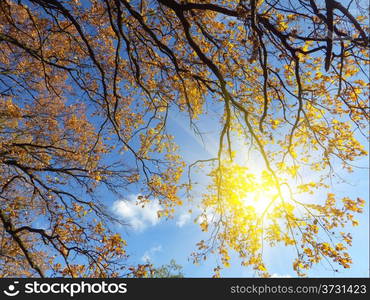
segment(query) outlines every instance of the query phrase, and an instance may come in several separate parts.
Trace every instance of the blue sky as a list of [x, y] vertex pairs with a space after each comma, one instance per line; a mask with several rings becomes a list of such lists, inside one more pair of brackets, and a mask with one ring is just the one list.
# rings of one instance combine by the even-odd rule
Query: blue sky
[[[187, 214], [188, 206], [184, 198], [184, 206], [179, 208], [173, 219], [167, 220], [163, 219], [158, 220], [156, 213], [159, 207], [155, 200], [142, 209], [134, 204], [139, 190], [132, 186], [124, 198], [119, 198], [115, 195], [104, 190], [101, 195], [109, 209], [124, 221], [130, 224], [130, 226], [123, 226], [117, 225], [113, 229], [121, 233], [128, 243], [128, 253], [132, 264], [143, 263], [148, 260], [156, 266], [168, 263], [171, 259], [175, 259], [178, 264], [182, 265], [185, 276], [190, 277], [210, 277], [213, 273], [213, 269], [217, 264], [217, 257], [211, 257], [200, 265], [194, 265], [189, 256], [196, 248], [196, 243], [208, 236], [201, 231], [199, 225], [194, 223], [196, 214], [191, 215]], [[361, 222], [358, 227], [350, 229], [353, 236], [353, 246], [349, 251], [353, 259], [352, 269], [337, 268], [341, 271], [335, 274], [327, 265], [317, 264], [307, 275], [314, 277], [351, 277], [369, 277], [369, 174], [367, 169], [355, 169], [353, 173], [348, 174], [338, 166], [338, 171], [350, 184], [346, 184], [333, 182], [331, 190], [339, 198], [347, 196], [351, 198], [361, 197], [367, 201], [365, 212], [356, 218]], [[195, 135], [183, 113], [171, 109], [167, 125], [167, 131], [175, 136], [175, 141], [180, 147], [180, 153], [186, 162], [214, 157], [218, 150], [217, 137], [219, 130], [218, 119], [220, 107], [207, 107], [207, 115], [199, 123], [203, 133], [203, 141], [199, 136]], [[281, 247], [265, 250], [264, 258], [271, 274], [275, 276], [296, 276], [291, 267], [295, 256], [292, 248]], [[254, 277], [254, 271], [240, 265], [238, 258], [234, 255], [231, 262], [231, 267], [223, 269], [221, 275], [225, 277]], [[203, 187], [207, 185], [205, 176], [195, 175], [197, 180], [201, 182]], [[358, 161], [356, 165], [368, 166], [368, 158]], [[200, 197], [201, 189], [195, 189], [196, 197]], [[363, 145], [368, 143], [362, 140]], [[325, 198], [325, 194], [320, 195]]]
[[[133, 263], [143, 263], [148, 260], [156, 266], [168, 263], [171, 259], [175, 259], [177, 263], [183, 266], [183, 271], [186, 277], [210, 277], [213, 273], [213, 269], [217, 264], [217, 257], [211, 257], [199, 265], [193, 265], [190, 255], [196, 248], [195, 244], [201, 240], [207, 238], [207, 233], [203, 233], [194, 221], [196, 214], [189, 215], [185, 198], [184, 206], [179, 208], [173, 219], [168, 220], [162, 219], [158, 220], [156, 216], [158, 205], [155, 201], [143, 209], [134, 204], [137, 194], [133, 193], [125, 197], [127, 201], [121, 202], [113, 195], [105, 195], [111, 202], [112, 211], [132, 226], [116, 226], [116, 230], [121, 233], [128, 243], [129, 261]], [[348, 184], [338, 183], [334, 181], [330, 191], [336, 194], [338, 198], [347, 196], [355, 199], [359, 197], [365, 199], [367, 203], [364, 212], [356, 218], [360, 221], [360, 226], [349, 229], [353, 237], [353, 246], [349, 250], [354, 263], [350, 269], [344, 269], [338, 265], [339, 272], [334, 273], [328, 265], [320, 263], [314, 266], [307, 274], [311, 277], [369, 277], [369, 176], [367, 169], [357, 169], [349, 174], [338, 167], [338, 172], [347, 180]], [[206, 119], [200, 121], [201, 128], [206, 133], [202, 141], [189, 127], [188, 121], [178, 112], [172, 111], [172, 116], [169, 120], [168, 131], [176, 135], [176, 141], [180, 147], [180, 153], [186, 161], [191, 161], [213, 157], [217, 148], [217, 142], [213, 137], [218, 132], [217, 123], [211, 112]], [[295, 257], [295, 252], [294, 248], [278, 247], [264, 250], [264, 258], [271, 274], [277, 277], [292, 277], [296, 276], [292, 268], [292, 263]], [[256, 275], [251, 268], [241, 266], [236, 254], [232, 255], [231, 267], [223, 269], [221, 273], [222, 277], [252, 277]], [[368, 166], [368, 158], [358, 161], [356, 165]], [[200, 182], [206, 178], [198, 176]], [[367, 141], [362, 141], [365, 145]]]
[[[156, 266], [168, 263], [171, 259], [175, 259], [177, 263], [183, 266], [183, 271], [186, 277], [209, 277], [213, 275], [213, 269], [217, 264], [217, 257], [211, 257], [199, 265], [194, 265], [191, 260], [190, 254], [196, 250], [196, 243], [203, 239], [207, 238], [207, 234], [201, 231], [199, 225], [194, 223], [196, 213], [190, 216], [187, 212], [186, 199], [184, 199], [185, 205], [179, 209], [173, 220], [155, 220], [155, 204], [142, 210], [131, 205], [127, 214], [127, 206], [120, 215], [125, 219], [130, 219], [133, 226], [116, 228], [121, 232], [128, 242], [128, 252], [130, 256], [130, 261], [134, 263], [143, 263], [148, 259]], [[315, 196], [326, 199], [326, 192], [334, 192], [338, 199], [345, 197], [353, 199], [359, 197], [367, 200], [364, 212], [356, 217], [361, 224], [357, 227], [346, 228], [342, 231], [350, 231], [353, 237], [353, 245], [348, 251], [352, 257], [353, 263], [351, 268], [347, 269], [334, 265], [340, 272], [334, 273], [328, 264], [322, 263], [315, 265], [306, 273], [311, 277], [369, 277], [369, 169], [354, 169], [354, 173], [347, 173], [338, 163], [336, 172], [349, 184], [334, 181], [329, 190]], [[220, 107], [207, 107], [207, 115], [198, 122], [204, 134], [202, 139], [189, 127], [189, 123], [182, 113], [175, 111], [170, 111], [168, 123], [168, 131], [174, 135], [176, 143], [180, 146], [180, 153], [187, 162], [192, 162], [198, 159], [207, 159], [216, 156], [218, 145], [217, 136], [220, 131], [218, 118]], [[295, 250], [291, 247], [278, 247], [264, 250], [264, 258], [271, 275], [278, 277], [295, 277], [296, 275], [292, 268], [292, 264], [295, 258]], [[220, 274], [224, 277], [253, 277], [256, 273], [250, 268], [241, 266], [236, 254], [232, 255], [231, 267], [223, 269]], [[369, 167], [369, 157], [357, 161], [356, 166]], [[121, 212], [115, 201], [119, 201], [112, 194], [111, 198], [113, 210], [117, 213]], [[206, 178], [199, 175], [195, 178], [202, 183], [203, 187], [207, 185]], [[133, 193], [125, 200], [133, 200], [137, 194]], [[364, 138], [358, 137], [362, 144], [367, 145], [368, 143]], [[201, 189], [195, 189], [196, 197], [200, 197]], [[261, 163], [261, 168], [265, 167]]]
[[[115, 214], [131, 226], [116, 225], [112, 229], [120, 233], [128, 243], [129, 262], [133, 264], [144, 263], [148, 260], [156, 266], [169, 263], [170, 259], [175, 259], [177, 263], [183, 266], [183, 272], [186, 277], [212, 277], [214, 267], [218, 264], [217, 257], [211, 257], [199, 265], [194, 265], [190, 257], [191, 253], [196, 250], [196, 243], [208, 237], [208, 234], [201, 231], [199, 225], [193, 222], [197, 215], [187, 213], [189, 208], [184, 197], [184, 207], [179, 207], [173, 219], [167, 220], [157, 218], [157, 210], [161, 209], [155, 200], [144, 208], [134, 205], [139, 191], [133, 187], [124, 198], [120, 198], [106, 190], [102, 190], [102, 197], [106, 206]], [[312, 277], [369, 277], [369, 174], [368, 169], [355, 169], [353, 173], [347, 173], [339, 167], [337, 171], [350, 183], [346, 184], [333, 182], [331, 189], [339, 198], [347, 196], [354, 199], [358, 197], [366, 199], [366, 206], [364, 212], [356, 218], [361, 222], [358, 227], [350, 228], [353, 238], [353, 246], [349, 250], [353, 260], [353, 266], [349, 269], [338, 268], [340, 272], [334, 274], [329, 266], [320, 264], [315, 266], [307, 274]], [[183, 113], [172, 110], [167, 123], [169, 133], [175, 135], [175, 141], [180, 147], [180, 153], [187, 163], [199, 159], [207, 159], [215, 156], [218, 146], [216, 137], [219, 132], [218, 118], [219, 107], [208, 107], [206, 116], [198, 122], [204, 134], [202, 140], [199, 136], [195, 135]], [[264, 257], [270, 273], [274, 276], [296, 276], [291, 267], [295, 257], [293, 248], [279, 247], [265, 250]], [[254, 271], [249, 268], [241, 266], [236, 254], [232, 255], [231, 267], [222, 270], [221, 275], [225, 277], [254, 277]], [[203, 187], [207, 185], [205, 176], [195, 175], [197, 180], [201, 182]], [[357, 165], [369, 166], [368, 157], [357, 162]], [[197, 189], [195, 197], [200, 197], [201, 190]], [[361, 140], [362, 144], [367, 144], [367, 140]]]

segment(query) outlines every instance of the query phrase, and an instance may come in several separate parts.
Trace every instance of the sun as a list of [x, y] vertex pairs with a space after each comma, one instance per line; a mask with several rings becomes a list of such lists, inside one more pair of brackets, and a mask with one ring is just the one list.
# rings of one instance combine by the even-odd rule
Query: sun
[[241, 200], [248, 208], [253, 209], [253, 210], [257, 215], [258, 216], [262, 216], [266, 214], [273, 201], [277, 198], [278, 195], [277, 192], [270, 189], [268, 188], [262, 187], [257, 189], [249, 192], [247, 197], [243, 197]]
[[222, 214], [226, 211], [230, 211], [234, 216], [246, 219], [263, 219], [270, 218], [270, 212], [282, 201], [290, 201], [289, 190], [283, 187], [282, 183], [277, 181], [275, 176], [263, 168], [259, 167], [247, 166], [238, 164], [231, 162], [223, 162], [222, 166], [211, 174], [214, 178], [211, 188], [214, 192], [212, 197], [205, 198], [209, 205], [213, 204], [219, 209], [219, 213]]
[[[279, 196], [279, 191], [275, 183], [264, 171], [259, 173], [253, 173], [253, 176], [249, 175], [248, 178], [253, 178], [252, 182], [250, 179], [246, 180], [244, 186], [241, 187], [242, 191], [241, 192], [242, 197], [240, 199], [241, 203], [246, 207], [244, 208], [251, 210], [259, 217], [266, 216], [268, 211]], [[243, 177], [243, 173], [238, 175]]]

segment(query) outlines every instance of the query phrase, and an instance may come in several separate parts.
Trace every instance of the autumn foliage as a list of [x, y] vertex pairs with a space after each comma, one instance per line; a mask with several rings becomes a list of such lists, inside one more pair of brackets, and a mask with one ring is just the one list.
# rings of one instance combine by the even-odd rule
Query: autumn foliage
[[[130, 266], [126, 264], [127, 252], [125, 239], [113, 231], [115, 220], [105, 205], [101, 189], [106, 189], [123, 197], [127, 188], [134, 184], [141, 189], [140, 206], [157, 198], [161, 206], [158, 217], [171, 217], [184, 202], [191, 203], [200, 211], [197, 220], [202, 230], [209, 233], [209, 238], [199, 242], [193, 256], [196, 263], [211, 255], [219, 255], [221, 264], [214, 269], [218, 277], [222, 268], [230, 265], [230, 254], [236, 252], [246, 267], [250, 267], [263, 276], [269, 276], [263, 257], [263, 245], [294, 247], [297, 255], [290, 264], [300, 277], [316, 263], [325, 260], [334, 268], [350, 268], [352, 259], [348, 253], [352, 240], [348, 225], [358, 226], [355, 215], [362, 212], [366, 201], [359, 199], [339, 198], [327, 191], [338, 166], [351, 172], [356, 165], [356, 160], [368, 154], [360, 141], [368, 138], [369, 107], [368, 102], [369, 40], [366, 10], [354, 2], [348, 7], [338, 1], [260, 1], [90, 0], [43, 0], [17, 1], [3, 0], [0, 4], [0, 276], [63, 276], [76, 277], [147, 276], [150, 265]], [[176, 109], [187, 117], [192, 128], [199, 133], [198, 120], [206, 115], [212, 105], [219, 107], [218, 155], [189, 162], [180, 157], [174, 138], [167, 131], [168, 116]], [[210, 182], [197, 184], [191, 179], [195, 169], [207, 175]], [[193, 190], [201, 190], [201, 199], [195, 199]], [[312, 196], [325, 194], [324, 198], [312, 200]], [[262, 161], [258, 168], [252, 162], [257, 160]]]

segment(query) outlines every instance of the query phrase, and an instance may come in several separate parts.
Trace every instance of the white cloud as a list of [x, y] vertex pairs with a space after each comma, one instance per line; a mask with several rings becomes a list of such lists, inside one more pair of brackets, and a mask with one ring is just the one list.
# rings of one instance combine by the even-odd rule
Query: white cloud
[[134, 230], [138, 231], [142, 231], [150, 226], [154, 226], [158, 224], [159, 220], [157, 213], [161, 208], [157, 199], [152, 200], [143, 207], [141, 204], [137, 205], [137, 199], [139, 195], [130, 195], [127, 200], [125, 199], [115, 201], [112, 208], [114, 213], [120, 217], [126, 222], [131, 225]]
[[162, 246], [160, 245], [156, 245], [158, 246], [151, 247], [149, 250], [145, 251], [141, 259], [145, 262], [150, 262], [152, 259], [152, 257], [155, 253], [163, 251], [162, 250]]
[[189, 222], [189, 221], [191, 217], [190, 213], [189, 212], [185, 212], [180, 215], [179, 216], [177, 222], [176, 220], [176, 225], [181, 228], [182, 227]]

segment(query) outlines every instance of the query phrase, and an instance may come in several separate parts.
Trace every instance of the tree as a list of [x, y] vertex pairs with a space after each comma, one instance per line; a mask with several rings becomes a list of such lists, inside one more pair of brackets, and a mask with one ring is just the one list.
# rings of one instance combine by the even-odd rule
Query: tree
[[[263, 261], [263, 244], [283, 244], [296, 248], [297, 254], [292, 266], [299, 276], [322, 259], [348, 268], [352, 260], [346, 250], [351, 243], [351, 235], [338, 229], [348, 223], [358, 225], [353, 213], [361, 213], [365, 200], [344, 198], [339, 202], [332, 193], [312, 203], [306, 195], [327, 189], [338, 163], [351, 172], [355, 160], [368, 154], [358, 139], [361, 135], [365, 137], [369, 118], [368, 89], [369, 39], [366, 12], [359, 3], [350, 2], [302, 0], [293, 2], [273, 1], [194, 1], [156, 0], [151, 1], [101, 0], [0, 1], [0, 198], [0, 214], [2, 235], [0, 257], [2, 276], [115, 276], [143, 271], [143, 266], [125, 266], [125, 241], [108, 228], [114, 220], [106, 210], [97, 192], [103, 186], [121, 195], [129, 185], [138, 184], [142, 187], [141, 206], [157, 197], [162, 208], [159, 217], [171, 217], [184, 200], [191, 201], [192, 191], [197, 186], [192, 180], [193, 168], [208, 173], [211, 181], [200, 202], [199, 222], [202, 230], [210, 232], [208, 240], [199, 242], [194, 258], [195, 263], [214, 252], [221, 257], [222, 265], [215, 267], [215, 275], [229, 263], [229, 251], [237, 251], [245, 266], [251, 266], [262, 276], [269, 276]], [[190, 126], [201, 135], [196, 120], [207, 113], [207, 105], [221, 105], [218, 155], [187, 163], [178, 155], [174, 137], [166, 132], [168, 116], [175, 106], [188, 117]], [[261, 159], [263, 166], [258, 171], [248, 165], [254, 159]], [[237, 141], [242, 141], [243, 147], [235, 151]], [[315, 174], [309, 179], [301, 175], [308, 172]], [[251, 160], [242, 161], [249, 152]]]
[[181, 270], [182, 270], [182, 266], [177, 264], [175, 260], [171, 259], [169, 263], [161, 266], [157, 268], [153, 268], [151, 273], [149, 277], [152, 278], [183, 278], [184, 276]]

